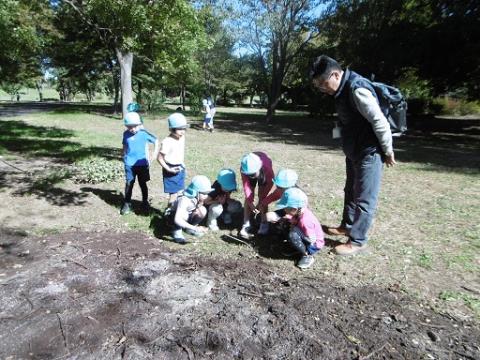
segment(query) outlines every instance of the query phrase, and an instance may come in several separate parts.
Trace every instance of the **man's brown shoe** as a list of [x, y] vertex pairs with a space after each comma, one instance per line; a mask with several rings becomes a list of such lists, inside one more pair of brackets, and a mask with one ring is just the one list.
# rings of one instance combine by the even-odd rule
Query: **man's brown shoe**
[[348, 236], [348, 234], [346, 228], [340, 226], [338, 227], [334, 227], [322, 226], [323, 230], [327, 235], [340, 236]]
[[350, 241], [347, 242], [347, 243], [339, 245], [335, 247], [335, 251], [337, 255], [345, 256], [349, 256], [354, 255], [365, 252], [367, 249], [367, 244], [362, 245], [358, 245], [354, 244]]

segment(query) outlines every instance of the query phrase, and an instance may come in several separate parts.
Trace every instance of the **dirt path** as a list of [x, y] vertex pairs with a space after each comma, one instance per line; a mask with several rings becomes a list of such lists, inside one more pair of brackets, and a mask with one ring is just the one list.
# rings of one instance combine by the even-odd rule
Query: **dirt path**
[[34, 358], [51, 359], [314, 359], [479, 359], [480, 330], [471, 324], [440, 316], [428, 308], [414, 303], [395, 289], [384, 290], [373, 287], [346, 288], [335, 286], [326, 277], [294, 279], [285, 273], [272, 271], [262, 260], [240, 258], [235, 261], [218, 261], [195, 257], [166, 248], [156, 239], [135, 233], [74, 231], [56, 235], [32, 237], [10, 232], [2, 232], [0, 263], [0, 295], [2, 299], [0, 341], [0, 357], [6, 359]]

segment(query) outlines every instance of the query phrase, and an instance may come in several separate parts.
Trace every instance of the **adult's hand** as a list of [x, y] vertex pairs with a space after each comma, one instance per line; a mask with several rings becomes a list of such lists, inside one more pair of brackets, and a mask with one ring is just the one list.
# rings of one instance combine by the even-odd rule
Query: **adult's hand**
[[386, 162], [387, 167], [391, 167], [395, 165], [396, 163], [393, 151], [390, 155], [386, 155], [385, 160], [385, 164]]

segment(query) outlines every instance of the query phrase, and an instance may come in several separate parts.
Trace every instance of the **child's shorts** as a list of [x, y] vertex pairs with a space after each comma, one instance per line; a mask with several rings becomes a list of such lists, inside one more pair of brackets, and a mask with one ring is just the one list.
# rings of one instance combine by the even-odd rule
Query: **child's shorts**
[[150, 179], [149, 168], [150, 167], [146, 165], [138, 166], [131, 166], [125, 165], [125, 171], [126, 181], [129, 182], [134, 181], [136, 176], [137, 177], [139, 182], [148, 182]]
[[210, 124], [211, 120], [212, 122], [212, 118], [210, 115], [209, 117], [205, 116], [204, 121], [205, 124]]
[[[182, 170], [176, 174], [169, 172], [164, 169], [162, 170], [163, 176], [164, 192], [170, 194], [177, 193], [185, 189], [185, 178], [186, 172], [184, 167], [182, 166]], [[180, 166], [182, 165], [175, 165], [167, 164], [172, 167], [176, 166]]]

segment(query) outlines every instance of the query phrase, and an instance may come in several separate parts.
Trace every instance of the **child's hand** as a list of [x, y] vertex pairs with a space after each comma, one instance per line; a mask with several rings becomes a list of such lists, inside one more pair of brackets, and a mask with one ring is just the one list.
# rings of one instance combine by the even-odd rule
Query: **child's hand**
[[173, 166], [175, 167], [170, 167], [169, 171], [175, 174], [179, 173], [181, 170], [182, 169], [181, 166]]
[[254, 215], [258, 215], [260, 212], [260, 211], [256, 206], [252, 211]]
[[208, 228], [204, 226], [198, 226], [197, 224], [195, 231], [197, 231], [203, 233], [207, 232], [208, 230]]

